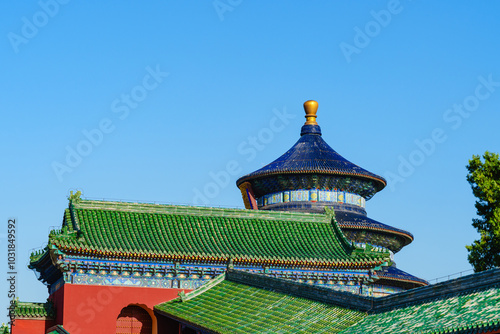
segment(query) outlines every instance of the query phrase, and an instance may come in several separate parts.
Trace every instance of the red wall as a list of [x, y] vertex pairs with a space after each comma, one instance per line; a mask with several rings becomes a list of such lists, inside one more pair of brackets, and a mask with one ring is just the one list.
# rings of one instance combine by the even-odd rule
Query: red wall
[[64, 299], [64, 284], [63, 286], [51, 295], [50, 294], [49, 300], [51, 300], [56, 307], [55, 306], [56, 316], [55, 323], [58, 324], [62, 324], [63, 322]]
[[45, 334], [47, 329], [53, 326], [55, 322], [51, 321], [29, 319], [18, 319], [14, 321], [14, 326], [12, 326], [12, 334]]
[[[63, 316], [63, 327], [72, 334], [97, 333], [115, 333], [116, 327], [116, 320], [121, 310], [125, 307], [131, 304], [138, 305], [146, 309], [154, 317], [152, 310], [155, 305], [168, 301], [177, 297], [179, 291], [184, 289], [173, 289], [138, 287], [126, 287], [81, 285], [65, 284], [61, 289], [65, 290], [62, 292], [64, 305]], [[56, 305], [57, 310], [60, 305]]]

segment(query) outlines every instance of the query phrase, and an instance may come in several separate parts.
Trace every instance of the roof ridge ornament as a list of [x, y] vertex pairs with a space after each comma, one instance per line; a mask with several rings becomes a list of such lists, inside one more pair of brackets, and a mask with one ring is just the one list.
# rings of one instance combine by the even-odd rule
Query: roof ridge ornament
[[321, 136], [321, 129], [316, 120], [317, 116], [318, 102], [314, 100], [309, 100], [303, 103], [304, 108], [306, 121], [304, 125], [302, 126], [301, 131], [301, 136], [308, 134], [312, 134]]
[[317, 115], [316, 115], [318, 107], [318, 102], [314, 100], [309, 100], [305, 102], [304, 102], [303, 106], [305, 111], [306, 115], [305, 114], [306, 121], [304, 125], [318, 125], [317, 120], [316, 122]]
[[70, 195], [68, 197], [68, 201], [69, 199], [70, 203], [72, 202], [76, 202], [76, 203], [80, 201], [81, 199], [82, 192], [80, 191], [75, 192], [77, 193], [73, 193], [73, 191], [70, 191]]

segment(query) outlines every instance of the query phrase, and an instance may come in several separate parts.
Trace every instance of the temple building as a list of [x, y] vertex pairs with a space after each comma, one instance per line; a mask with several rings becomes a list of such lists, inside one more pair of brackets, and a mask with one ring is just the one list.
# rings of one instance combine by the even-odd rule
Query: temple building
[[[473, 275], [460, 281], [451, 281], [438, 286], [428, 286], [427, 282], [396, 268], [394, 255], [414, 239], [409, 232], [376, 221], [366, 216], [365, 202], [387, 185], [384, 179], [346, 160], [326, 144], [316, 121], [317, 102], [308, 100], [304, 105], [307, 120], [297, 143], [281, 157], [264, 167], [237, 180], [246, 209], [231, 209], [88, 200], [82, 198], [80, 193], [70, 194], [68, 206], [64, 211], [61, 228], [50, 232], [47, 245], [31, 255], [29, 264], [48, 291], [47, 303], [14, 301], [11, 311], [11, 334], [82, 333], [253, 333], [269, 332], [298, 333], [400, 333], [401, 326], [432, 333], [440, 333], [446, 330], [467, 333], [468, 328], [475, 328], [476, 333], [500, 333], [500, 291], [499, 270]], [[5, 326], [0, 333], [10, 333]], [[434, 321], [432, 326], [422, 323]]]
[[300, 137], [296, 144], [280, 157], [264, 167], [237, 180], [237, 186], [240, 188], [246, 209], [314, 213], [324, 213], [326, 207], [335, 211], [335, 220], [347, 238], [358, 246], [382, 248], [390, 253], [392, 265], [376, 272], [379, 279], [373, 286], [373, 295], [380, 296], [421, 286], [427, 285], [426, 281], [416, 277], [396, 268], [393, 255], [413, 241], [413, 235], [407, 231], [384, 224], [367, 217], [365, 203], [386, 186], [386, 179], [368, 171], [352, 163], [333, 150], [322, 138], [322, 131], [316, 120], [317, 116], [318, 102], [310, 100], [304, 103], [306, 122], [301, 128]]

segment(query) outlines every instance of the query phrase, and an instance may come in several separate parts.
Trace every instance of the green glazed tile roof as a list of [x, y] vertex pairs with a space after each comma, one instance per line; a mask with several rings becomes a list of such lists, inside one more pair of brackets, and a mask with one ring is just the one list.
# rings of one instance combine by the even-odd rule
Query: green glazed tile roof
[[419, 333], [424, 334], [455, 333], [497, 333], [500, 329], [500, 268], [420, 288], [379, 298], [371, 298], [266, 276], [237, 270], [230, 270], [198, 289], [186, 294], [180, 292], [180, 298], [155, 306], [155, 312], [162, 316], [169, 317], [195, 328], [212, 333], [322, 333], [358, 334], [362, 333], [379, 334]]
[[53, 327], [52, 327], [48, 329], [50, 331], [46, 333], [48, 334], [71, 334], [62, 327], [64, 326], [58, 325]]
[[[369, 268], [390, 261], [388, 253], [374, 250], [363, 251], [352, 246], [329, 215], [275, 212], [258, 212], [250, 210], [224, 209], [97, 201], [73, 200], [65, 212], [62, 230], [50, 232], [48, 248], [57, 249], [66, 253], [86, 256], [161, 261], [181, 261], [226, 263], [231, 259], [234, 264], [252, 264], [323, 268]], [[44, 251], [32, 254], [31, 261], [32, 266], [47, 253]]]
[[23, 302], [16, 300], [14, 303], [14, 307], [11, 313], [11, 318], [54, 318], [55, 314], [53, 303], [49, 301], [45, 303]]
[[209, 286], [201, 293], [194, 291], [195, 296], [191, 298], [190, 293], [178, 299], [155, 306], [155, 310], [175, 318], [180, 318], [185, 322], [193, 324], [197, 327], [217, 333], [337, 333], [364, 318], [366, 313], [339, 307], [333, 305], [274, 291], [259, 288], [219, 278], [217, 282], [208, 282]]
[[343, 334], [356, 333], [423, 333], [427, 334], [434, 333], [481, 333], [500, 329], [500, 287], [496, 286], [485, 290], [468, 293], [415, 305], [396, 309], [383, 313], [370, 315], [355, 325], [342, 332]]

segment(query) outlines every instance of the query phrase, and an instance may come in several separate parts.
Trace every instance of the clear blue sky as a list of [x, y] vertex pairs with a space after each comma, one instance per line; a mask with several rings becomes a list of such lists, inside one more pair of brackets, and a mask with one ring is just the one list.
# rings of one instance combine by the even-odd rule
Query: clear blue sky
[[[70, 190], [82, 190], [85, 197], [189, 204], [202, 201], [194, 196], [199, 190], [211, 206], [243, 207], [235, 181], [239, 176], [255, 170], [277, 158], [297, 141], [303, 120], [302, 102], [312, 98], [319, 102], [318, 119], [325, 140], [348, 160], [389, 179], [389, 186], [366, 203], [369, 216], [384, 223], [411, 231], [416, 240], [395, 256], [398, 267], [427, 280], [468, 269], [466, 246], [479, 236], [470, 224], [475, 215], [474, 198], [465, 177], [468, 159], [487, 150], [499, 153], [500, 64], [498, 2], [433, 1], [283, 2], [222, 0], [213, 1], [89, 2], [41, 0], [0, 3], [1, 107], [2, 114], [0, 184], [1, 219], [0, 246], [5, 255], [7, 218], [17, 218], [18, 296], [24, 301], [44, 301], [48, 291], [26, 267], [31, 250], [46, 245], [50, 226], [60, 226]], [[6, 279], [0, 282], [0, 313], [4, 322], [8, 300]], [[0, 267], [7, 271], [6, 255], [1, 257]], [[219, 185], [214, 185], [213, 175], [219, 175]], [[271, 124], [278, 113], [281, 122]]]

